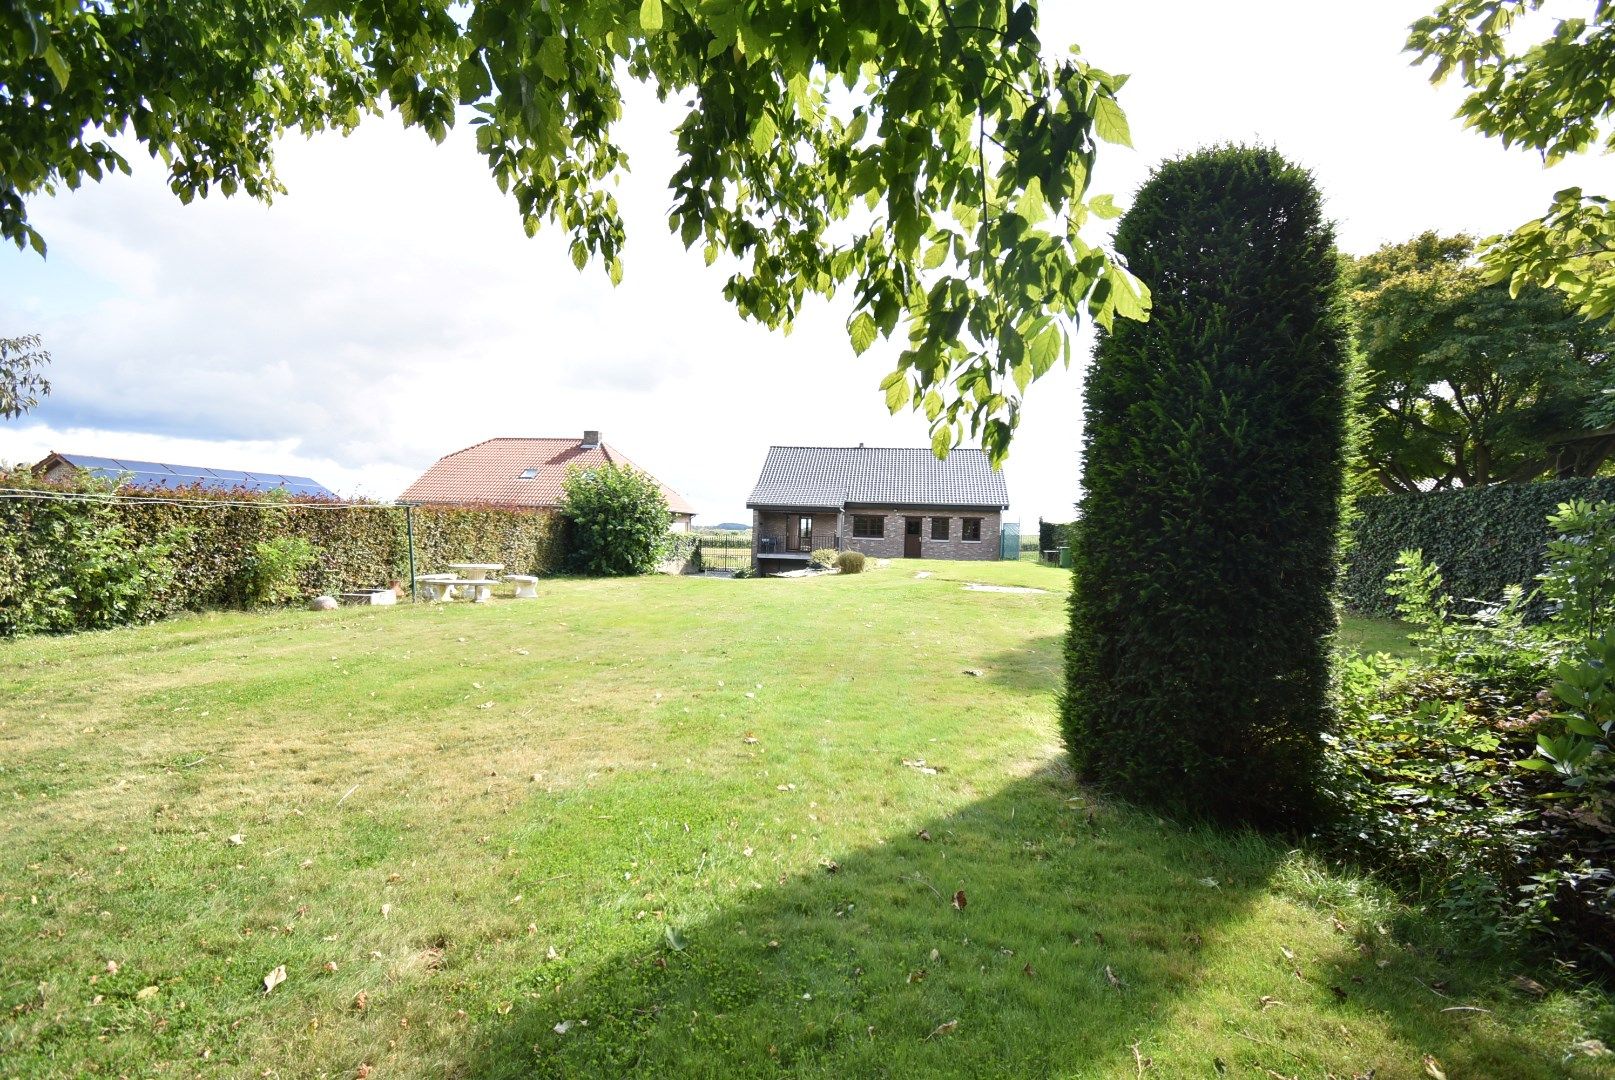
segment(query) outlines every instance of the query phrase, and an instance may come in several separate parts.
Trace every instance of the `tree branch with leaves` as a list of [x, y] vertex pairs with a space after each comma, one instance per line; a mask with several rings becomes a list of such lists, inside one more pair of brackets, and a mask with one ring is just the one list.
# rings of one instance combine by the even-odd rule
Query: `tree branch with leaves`
[[50, 384], [42, 372], [52, 359], [38, 335], [25, 335], [13, 338], [0, 338], [0, 419], [15, 419], [37, 406], [40, 398], [50, 392]]
[[[1433, 62], [1432, 81], [1440, 83], [1455, 72], [1470, 91], [1457, 112], [1466, 125], [1505, 143], [1537, 151], [1548, 166], [1572, 155], [1615, 150], [1615, 6], [1600, 0], [1586, 4], [1586, 16], [1547, 21], [1541, 0], [1446, 0], [1435, 12], [1412, 26], [1407, 48], [1422, 62]], [[1571, 187], [1558, 192], [1547, 212], [1506, 236], [1493, 237], [1484, 256], [1494, 280], [1508, 279], [1516, 291], [1530, 283], [1562, 290], [1587, 318], [1615, 317], [1615, 211], [1608, 196]]]
[[1087, 191], [1100, 141], [1126, 145], [1131, 137], [1116, 95], [1125, 81], [1072, 56], [1045, 57], [1033, 0], [910, 0], [852, 5], [823, 0], [504, 0], [337, 3], [333, 0], [155, 0], [137, 5], [82, 5], [72, 0], [0, 0], [0, 235], [44, 253], [45, 241], [27, 217], [28, 199], [130, 167], [112, 137], [130, 134], [163, 163], [179, 198], [239, 191], [267, 200], [282, 189], [273, 169], [274, 142], [288, 130], [350, 132], [365, 115], [389, 107], [437, 141], [468, 118], [495, 183], [511, 197], [529, 236], [548, 223], [563, 229], [578, 268], [597, 260], [617, 282], [625, 230], [611, 186], [629, 164], [616, 138], [627, 78], [689, 103], [676, 130], [679, 162], [671, 178], [671, 227], [710, 264], [725, 256], [734, 266], [723, 293], [742, 315], [788, 331], [808, 297], [852, 289], [851, 343], [858, 353], [901, 331], [907, 343], [883, 385], [890, 408], [924, 411], [938, 452], [974, 436], [997, 462], [1006, 454], [1028, 385], [1069, 355], [1077, 320], [1146, 317], [1149, 294], [1107, 250], [1082, 238], [1089, 217], [1114, 215], [1114, 204]]

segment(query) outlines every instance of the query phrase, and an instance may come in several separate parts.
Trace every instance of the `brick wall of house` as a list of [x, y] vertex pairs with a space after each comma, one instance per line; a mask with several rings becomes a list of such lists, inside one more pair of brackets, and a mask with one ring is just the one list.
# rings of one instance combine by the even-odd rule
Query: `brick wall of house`
[[[962, 559], [995, 560], [999, 558], [1001, 514], [996, 511], [911, 512], [894, 510], [848, 510], [846, 519], [844, 547], [877, 558], [903, 558], [905, 518], [916, 517], [922, 518], [921, 557], [935, 559]], [[884, 536], [880, 538], [854, 537], [854, 517], [881, 516], [885, 520]], [[980, 542], [962, 541], [962, 522], [965, 517], [980, 518]], [[947, 540], [932, 540], [932, 518], [947, 517], [949, 525]]]

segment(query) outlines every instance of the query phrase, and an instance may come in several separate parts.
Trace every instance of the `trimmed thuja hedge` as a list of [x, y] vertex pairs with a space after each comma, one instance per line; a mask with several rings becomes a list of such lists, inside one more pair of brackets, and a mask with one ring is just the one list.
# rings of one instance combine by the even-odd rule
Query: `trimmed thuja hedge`
[[[302, 596], [384, 586], [408, 578], [408, 550], [404, 509], [370, 504], [343, 505], [313, 500], [187, 489], [162, 494], [185, 502], [80, 502], [27, 498], [0, 499], [0, 634], [93, 628], [154, 618], [186, 610], [246, 605], [259, 542], [300, 536], [314, 546], [315, 558], [298, 572], [297, 592]], [[529, 509], [418, 507], [413, 513], [417, 573], [441, 570], [447, 562], [471, 559], [504, 563], [511, 573], [553, 574], [561, 565], [565, 531], [553, 513]], [[26, 473], [0, 473], [0, 487], [49, 493], [105, 491], [89, 479], [70, 486], [40, 483]]]
[[1543, 570], [1546, 545], [1552, 533], [1546, 518], [1562, 503], [1572, 500], [1615, 502], [1615, 479], [1576, 478], [1416, 494], [1385, 494], [1359, 499], [1342, 593], [1348, 606], [1361, 614], [1395, 616], [1396, 603], [1384, 586], [1400, 552], [1415, 548], [1440, 568], [1448, 592], [1468, 611], [1462, 601], [1494, 602], [1501, 599], [1504, 588], [1514, 583], [1530, 587]]
[[1080, 775], [1135, 800], [1210, 818], [1287, 826], [1304, 825], [1317, 811], [1315, 775], [1331, 714], [1329, 665], [1345, 441], [1346, 329], [1340, 308], [1333, 234], [1311, 176], [1270, 150], [1231, 147], [1202, 151], [1160, 166], [1117, 228], [1116, 246], [1153, 294], [1148, 322], [1121, 321], [1101, 335], [1087, 379], [1083, 501], [1073, 540], [1075, 569], [1062, 708], [1065, 739]]

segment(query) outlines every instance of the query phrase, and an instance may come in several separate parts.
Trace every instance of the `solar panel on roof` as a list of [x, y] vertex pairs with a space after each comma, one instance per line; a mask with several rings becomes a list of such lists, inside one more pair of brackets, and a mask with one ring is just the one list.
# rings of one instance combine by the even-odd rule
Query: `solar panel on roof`
[[158, 474], [170, 472], [170, 467], [159, 462], [125, 459], [117, 459], [114, 463], [120, 471], [157, 473]]
[[120, 464], [114, 459], [81, 455], [61, 455], [69, 463], [81, 468], [90, 469], [102, 468], [117, 471], [121, 469]]
[[124, 486], [132, 488], [179, 490], [193, 487], [212, 492], [252, 491], [257, 492], [283, 491], [292, 495], [334, 498], [334, 493], [309, 477], [219, 469], [128, 459], [118, 459], [88, 455], [60, 454], [62, 459], [97, 476], [121, 480]]

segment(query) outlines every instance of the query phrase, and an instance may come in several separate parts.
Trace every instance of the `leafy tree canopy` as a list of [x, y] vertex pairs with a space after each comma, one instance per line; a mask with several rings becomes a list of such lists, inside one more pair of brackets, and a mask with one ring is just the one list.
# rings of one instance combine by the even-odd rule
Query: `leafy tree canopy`
[[274, 140], [290, 129], [347, 131], [386, 105], [439, 141], [457, 121], [468, 117], [496, 184], [512, 195], [529, 235], [548, 221], [564, 228], [577, 266], [596, 258], [618, 280], [624, 227], [610, 188], [628, 161], [614, 138], [625, 79], [642, 81], [689, 104], [677, 131], [680, 162], [671, 179], [671, 227], [710, 263], [726, 252], [739, 264], [723, 291], [743, 315], [788, 329], [808, 295], [853, 288], [849, 335], [857, 352], [905, 327], [907, 346], [883, 385], [890, 408], [924, 410], [939, 453], [972, 433], [997, 461], [1006, 452], [1028, 383], [1068, 356], [1072, 321], [1085, 311], [1102, 324], [1147, 314], [1147, 292], [1103, 251], [1080, 238], [1086, 219], [1118, 212], [1107, 197], [1087, 197], [1098, 141], [1130, 142], [1116, 94], [1124, 81], [1073, 56], [1046, 61], [1037, 32], [1037, 0], [902, 0], [847, 5], [828, 0], [420, 0], [180, 0], [87, 4], [73, 0], [0, 0], [0, 235], [43, 252], [44, 241], [27, 217], [27, 199], [129, 167], [112, 136], [129, 133], [166, 165], [172, 190], [183, 200], [215, 190], [267, 199], [280, 188], [273, 169]]
[[1404, 491], [1529, 480], [1550, 469], [1562, 476], [1591, 475], [1607, 457], [1615, 438], [1596, 434], [1607, 422], [1615, 334], [1605, 325], [1583, 319], [1563, 294], [1527, 284], [1511, 297], [1508, 285], [1493, 283], [1474, 257], [1475, 243], [1469, 236], [1442, 237], [1429, 232], [1352, 261], [1350, 300], [1356, 316], [1362, 361], [1360, 400], [1364, 463], [1389, 490]]
[[51, 361], [50, 353], [44, 349], [39, 335], [25, 335], [14, 338], [0, 338], [0, 419], [15, 419], [37, 405], [39, 397], [50, 392], [50, 384], [41, 371]]
[[[1549, 21], [1541, 11], [1544, 0], [1445, 0], [1434, 14], [1413, 24], [1408, 46], [1423, 61], [1433, 62], [1432, 80], [1439, 83], [1455, 70], [1470, 91], [1458, 113], [1466, 124], [1486, 134], [1539, 152], [1550, 165], [1571, 154], [1615, 149], [1615, 6], [1602, 0], [1581, 4], [1586, 16]], [[1485, 258], [1495, 278], [1510, 278], [1514, 289], [1531, 282], [1563, 290], [1588, 318], [1615, 317], [1615, 210], [1609, 196], [1571, 187], [1557, 193], [1547, 213], [1494, 243]]]

